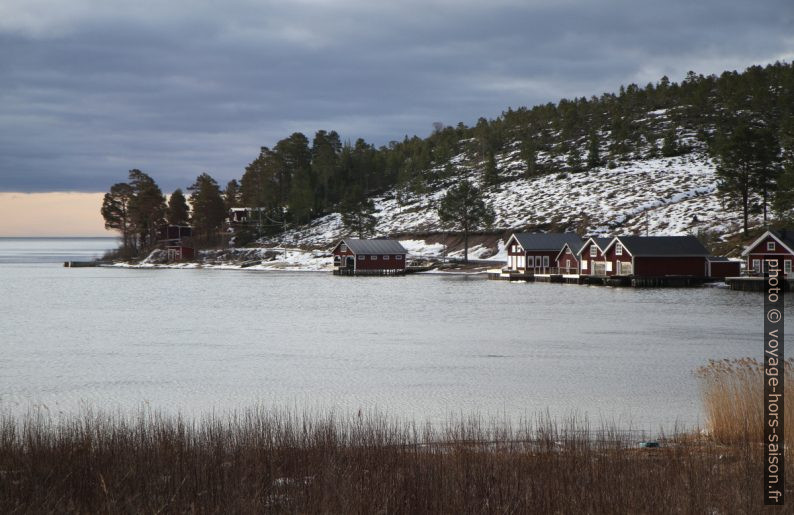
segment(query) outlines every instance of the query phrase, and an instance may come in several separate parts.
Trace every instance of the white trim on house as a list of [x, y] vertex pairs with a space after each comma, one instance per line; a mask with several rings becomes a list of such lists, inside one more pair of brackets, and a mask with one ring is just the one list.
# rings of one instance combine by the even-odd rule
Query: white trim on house
[[750, 254], [750, 251], [763, 241], [765, 239], [770, 236], [776, 241], [791, 254], [794, 254], [794, 250], [790, 248], [773, 233], [768, 230], [764, 233], [752, 243], [745, 248], [745, 249], [741, 254], [741, 256], [746, 256]]

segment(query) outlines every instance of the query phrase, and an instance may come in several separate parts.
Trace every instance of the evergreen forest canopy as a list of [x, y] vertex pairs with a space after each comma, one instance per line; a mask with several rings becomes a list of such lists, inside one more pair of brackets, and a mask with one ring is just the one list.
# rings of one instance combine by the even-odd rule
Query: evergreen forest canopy
[[[794, 69], [791, 63], [779, 63], [705, 76], [690, 71], [679, 84], [664, 76], [655, 84], [621, 86], [618, 93], [605, 93], [598, 97], [566, 99], [529, 108], [509, 109], [494, 119], [479, 118], [475, 126], [434, 124], [432, 133], [426, 139], [415, 136], [377, 147], [360, 138], [351, 143], [332, 130], [318, 130], [311, 139], [301, 133], [293, 133], [270, 148], [263, 146], [238, 180], [232, 180], [222, 188], [208, 173], [201, 174], [188, 189], [192, 210], [186, 217], [181, 190], [171, 207], [149, 175], [137, 170], [131, 171], [128, 183], [115, 184], [105, 196], [102, 211], [107, 227], [122, 232], [124, 245], [135, 251], [150, 249], [156, 224], [192, 222], [198, 245], [215, 245], [229, 207], [259, 208], [263, 222], [248, 239], [279, 233], [287, 225], [301, 225], [328, 213], [341, 212], [346, 220], [358, 220], [358, 232], [373, 227], [371, 197], [394, 189], [399, 196], [426, 193], [455, 179], [458, 164], [464, 161], [482, 170], [482, 188], [496, 187], [516, 177], [514, 172], [497, 169], [495, 156], [517, 150], [525, 167], [519, 173], [527, 178], [603, 167], [612, 168], [619, 162], [694, 152], [705, 152], [716, 161], [719, 189], [731, 206], [743, 215], [746, 234], [749, 214], [763, 212], [765, 221], [784, 224], [794, 222]], [[665, 110], [665, 121], [657, 124], [648, 114]]]

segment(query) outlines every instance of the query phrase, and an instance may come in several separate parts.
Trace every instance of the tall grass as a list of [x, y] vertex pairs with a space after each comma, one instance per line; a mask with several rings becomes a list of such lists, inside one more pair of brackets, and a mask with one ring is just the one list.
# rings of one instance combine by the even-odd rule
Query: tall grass
[[615, 428], [593, 428], [584, 420], [572, 418], [559, 424], [545, 417], [516, 424], [473, 417], [434, 427], [385, 417], [375, 413], [346, 416], [278, 410], [253, 409], [226, 416], [210, 416], [196, 422], [145, 411], [132, 418], [91, 412], [56, 420], [37, 412], [24, 418], [0, 417], [0, 512], [181, 512], [420, 513], [644, 513], [663, 512], [714, 513], [755, 512], [761, 509], [761, 450], [748, 444], [727, 448], [682, 437], [668, 438], [659, 449], [638, 449], [636, 438]]
[[[762, 363], [750, 358], [732, 360], [710, 361], [708, 365], [699, 368], [696, 373], [699, 380], [702, 400], [706, 416], [708, 434], [719, 442], [728, 444], [744, 441], [759, 443], [763, 441], [764, 420], [763, 416], [764, 402], [763, 398], [764, 380]], [[794, 360], [789, 359], [785, 363], [785, 409], [786, 445], [794, 444]]]

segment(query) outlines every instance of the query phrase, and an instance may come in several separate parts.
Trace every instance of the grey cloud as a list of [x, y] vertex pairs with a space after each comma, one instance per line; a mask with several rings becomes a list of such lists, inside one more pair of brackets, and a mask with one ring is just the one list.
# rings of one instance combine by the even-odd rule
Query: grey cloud
[[310, 137], [317, 128], [337, 129], [346, 139], [361, 137], [380, 145], [410, 134], [426, 135], [434, 121], [474, 123], [479, 116], [494, 117], [507, 108], [616, 90], [621, 83], [656, 81], [663, 73], [678, 81], [690, 69], [706, 74], [794, 56], [793, 9], [786, 0], [757, 5], [743, 2], [586, 2], [478, 2], [470, 1], [336, 2], [313, 0], [290, 2], [166, 2], [139, 2], [95, 10], [93, 1], [55, 2], [47, 14], [32, 16], [28, 2], [6, 0], [0, 14], [0, 191], [104, 190], [134, 166], [150, 172], [167, 190], [187, 186], [198, 173], [207, 170], [222, 182], [239, 175], [261, 145], [269, 145], [299, 129]]

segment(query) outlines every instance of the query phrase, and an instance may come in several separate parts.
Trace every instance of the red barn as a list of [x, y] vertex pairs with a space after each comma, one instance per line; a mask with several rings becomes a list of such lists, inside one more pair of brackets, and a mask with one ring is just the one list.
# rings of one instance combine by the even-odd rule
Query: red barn
[[747, 247], [742, 253], [742, 256], [746, 258], [747, 270], [750, 274], [760, 275], [762, 272], [763, 263], [765, 259], [778, 259], [780, 267], [785, 275], [789, 277], [794, 277], [792, 270], [792, 264], [794, 261], [794, 230], [788, 229], [783, 229], [779, 230], [768, 230]]
[[563, 248], [567, 244], [570, 249], [578, 249], [582, 243], [581, 238], [574, 233], [513, 233], [508, 240], [506, 246], [508, 253], [507, 271], [511, 272], [545, 274], [556, 272], [555, 260]]
[[407, 251], [398, 241], [391, 239], [374, 239], [370, 240], [356, 239], [343, 239], [333, 249], [335, 273], [342, 275], [380, 275], [405, 273], [406, 268], [406, 259]]
[[587, 239], [577, 253], [581, 265], [580, 270], [580, 275], [597, 275], [602, 276], [606, 275], [606, 262], [604, 256], [604, 249], [608, 246], [612, 239], [604, 237], [592, 237]]
[[703, 278], [708, 277], [708, 266], [707, 259], [709, 252], [695, 236], [656, 236], [652, 237], [634, 236], [620, 236], [614, 238], [604, 251], [607, 275], [646, 277], [684, 276]]

